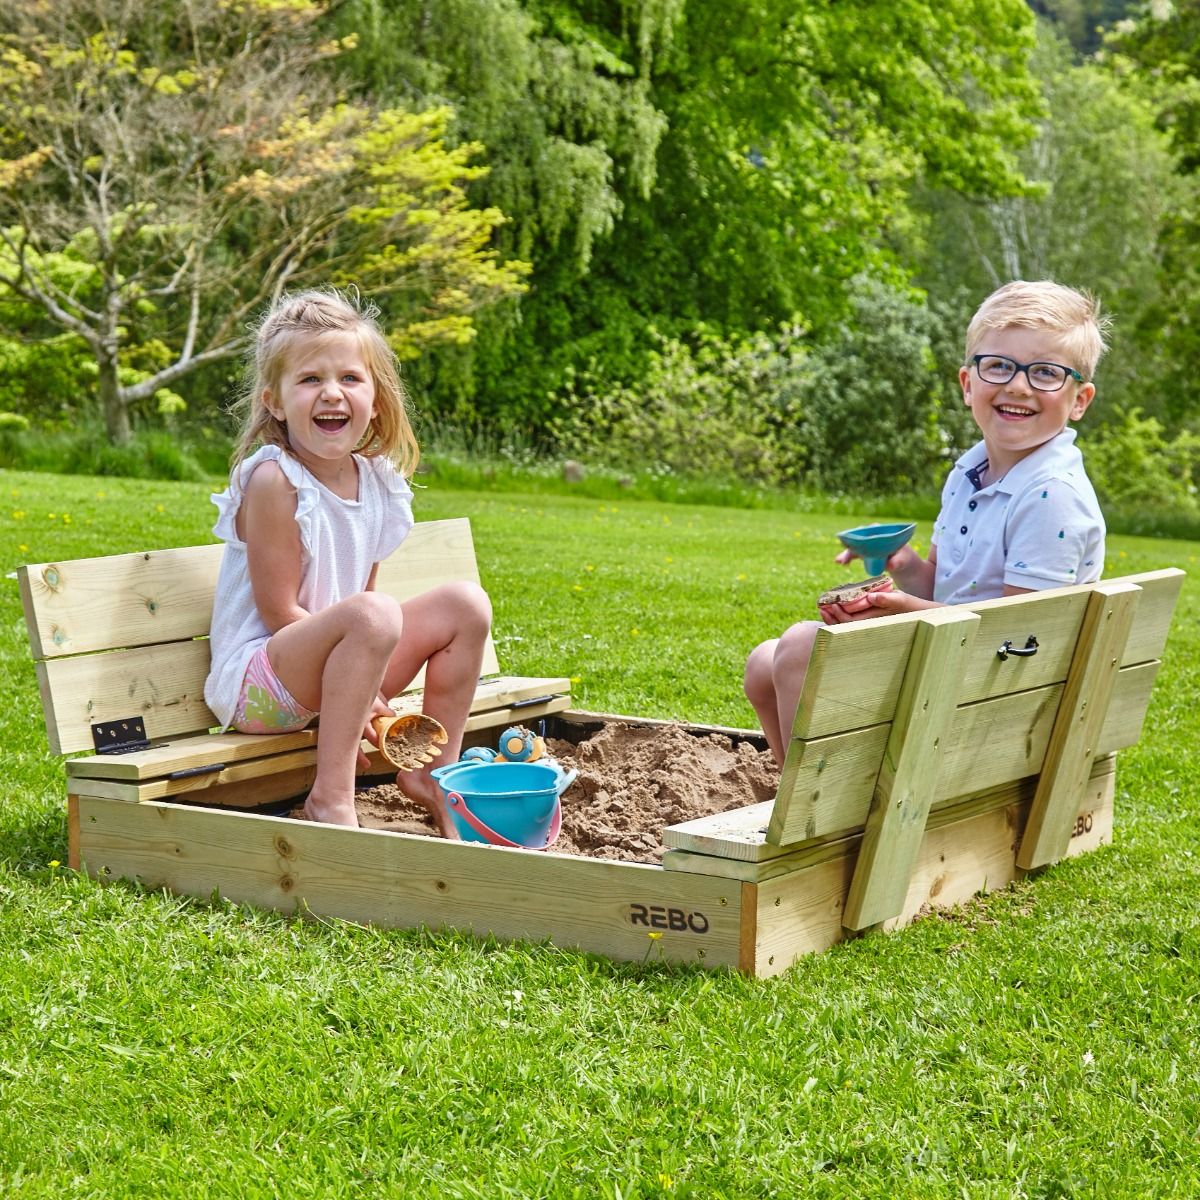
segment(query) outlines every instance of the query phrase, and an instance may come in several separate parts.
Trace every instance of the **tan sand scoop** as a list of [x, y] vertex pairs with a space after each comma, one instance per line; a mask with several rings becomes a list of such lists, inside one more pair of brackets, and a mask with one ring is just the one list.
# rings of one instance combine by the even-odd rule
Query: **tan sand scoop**
[[395, 716], [381, 715], [373, 718], [371, 723], [379, 740], [380, 751], [390, 764], [400, 771], [414, 771], [442, 754], [441, 748], [448, 740], [447, 732], [437, 719], [424, 714], [414, 713]]

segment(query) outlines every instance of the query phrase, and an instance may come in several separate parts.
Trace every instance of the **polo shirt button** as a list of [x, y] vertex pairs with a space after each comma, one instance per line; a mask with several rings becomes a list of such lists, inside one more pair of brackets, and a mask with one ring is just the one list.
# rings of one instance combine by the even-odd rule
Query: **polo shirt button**
[[968, 506], [971, 511], [975, 510], [977, 506], [977, 500], [971, 500]]
[[964, 525], [960, 527], [960, 533], [965, 535], [968, 531], [968, 526]]

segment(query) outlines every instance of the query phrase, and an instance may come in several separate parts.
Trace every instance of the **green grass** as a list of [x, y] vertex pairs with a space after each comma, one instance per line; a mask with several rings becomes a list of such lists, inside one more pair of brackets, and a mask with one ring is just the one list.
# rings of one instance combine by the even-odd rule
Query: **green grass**
[[[1196, 543], [1112, 537], [1108, 575], [1177, 564], [1190, 570], [1141, 744], [1119, 763], [1116, 845], [896, 935], [847, 942], [767, 983], [685, 969], [626, 965], [552, 948], [298, 920], [81, 879], [57, 864], [66, 859], [61, 766], [48, 758], [15, 581], [3, 580], [4, 787], [0, 792], [0, 1195], [61, 1196], [832, 1197], [1191, 1197], [1200, 1192], [1200, 885], [1197, 808], [1200, 665]], [[817, 589], [843, 572], [830, 561], [847, 516], [449, 490], [435, 474], [417, 502], [420, 517], [470, 515], [506, 670], [571, 674], [580, 707], [744, 725], [753, 720], [738, 685], [746, 651], [810, 606]], [[20, 563], [207, 541], [213, 515], [204, 486], [0, 473], [0, 562], [7, 573]]]

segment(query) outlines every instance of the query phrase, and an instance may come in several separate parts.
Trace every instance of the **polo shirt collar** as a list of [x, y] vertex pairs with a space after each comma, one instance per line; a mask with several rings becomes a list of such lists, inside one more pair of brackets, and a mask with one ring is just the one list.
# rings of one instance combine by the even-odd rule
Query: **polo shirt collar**
[[979, 479], [988, 462], [985, 444], [981, 442], [961, 457], [956, 465], [961, 469], [976, 491], [1000, 492], [1011, 495], [1022, 489], [1026, 480], [1037, 472], [1044, 455], [1051, 453], [1061, 453], [1074, 445], [1077, 430], [1065, 427], [1060, 433], [1036, 449], [1015, 465], [1001, 478], [981, 488]]

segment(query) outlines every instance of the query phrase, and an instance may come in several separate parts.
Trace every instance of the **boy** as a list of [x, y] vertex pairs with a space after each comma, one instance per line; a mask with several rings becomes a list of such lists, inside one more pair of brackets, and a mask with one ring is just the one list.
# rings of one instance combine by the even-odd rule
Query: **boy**
[[[958, 373], [964, 399], [983, 438], [957, 461], [945, 482], [928, 560], [907, 545], [888, 558], [887, 569], [897, 590], [869, 592], [867, 605], [852, 612], [836, 604], [821, 609], [828, 624], [1094, 581], [1100, 577], [1104, 558], [1105, 523], [1068, 422], [1081, 418], [1096, 392], [1091, 377], [1104, 350], [1106, 322], [1092, 297], [1056, 283], [1014, 281], [993, 292], [974, 315], [967, 332], [965, 364]], [[761, 643], [748, 657], [744, 691], [758, 715], [776, 760], [782, 763], [819, 622], [793, 624], [781, 637]], [[834, 561], [847, 563], [855, 556], [846, 549]]]

